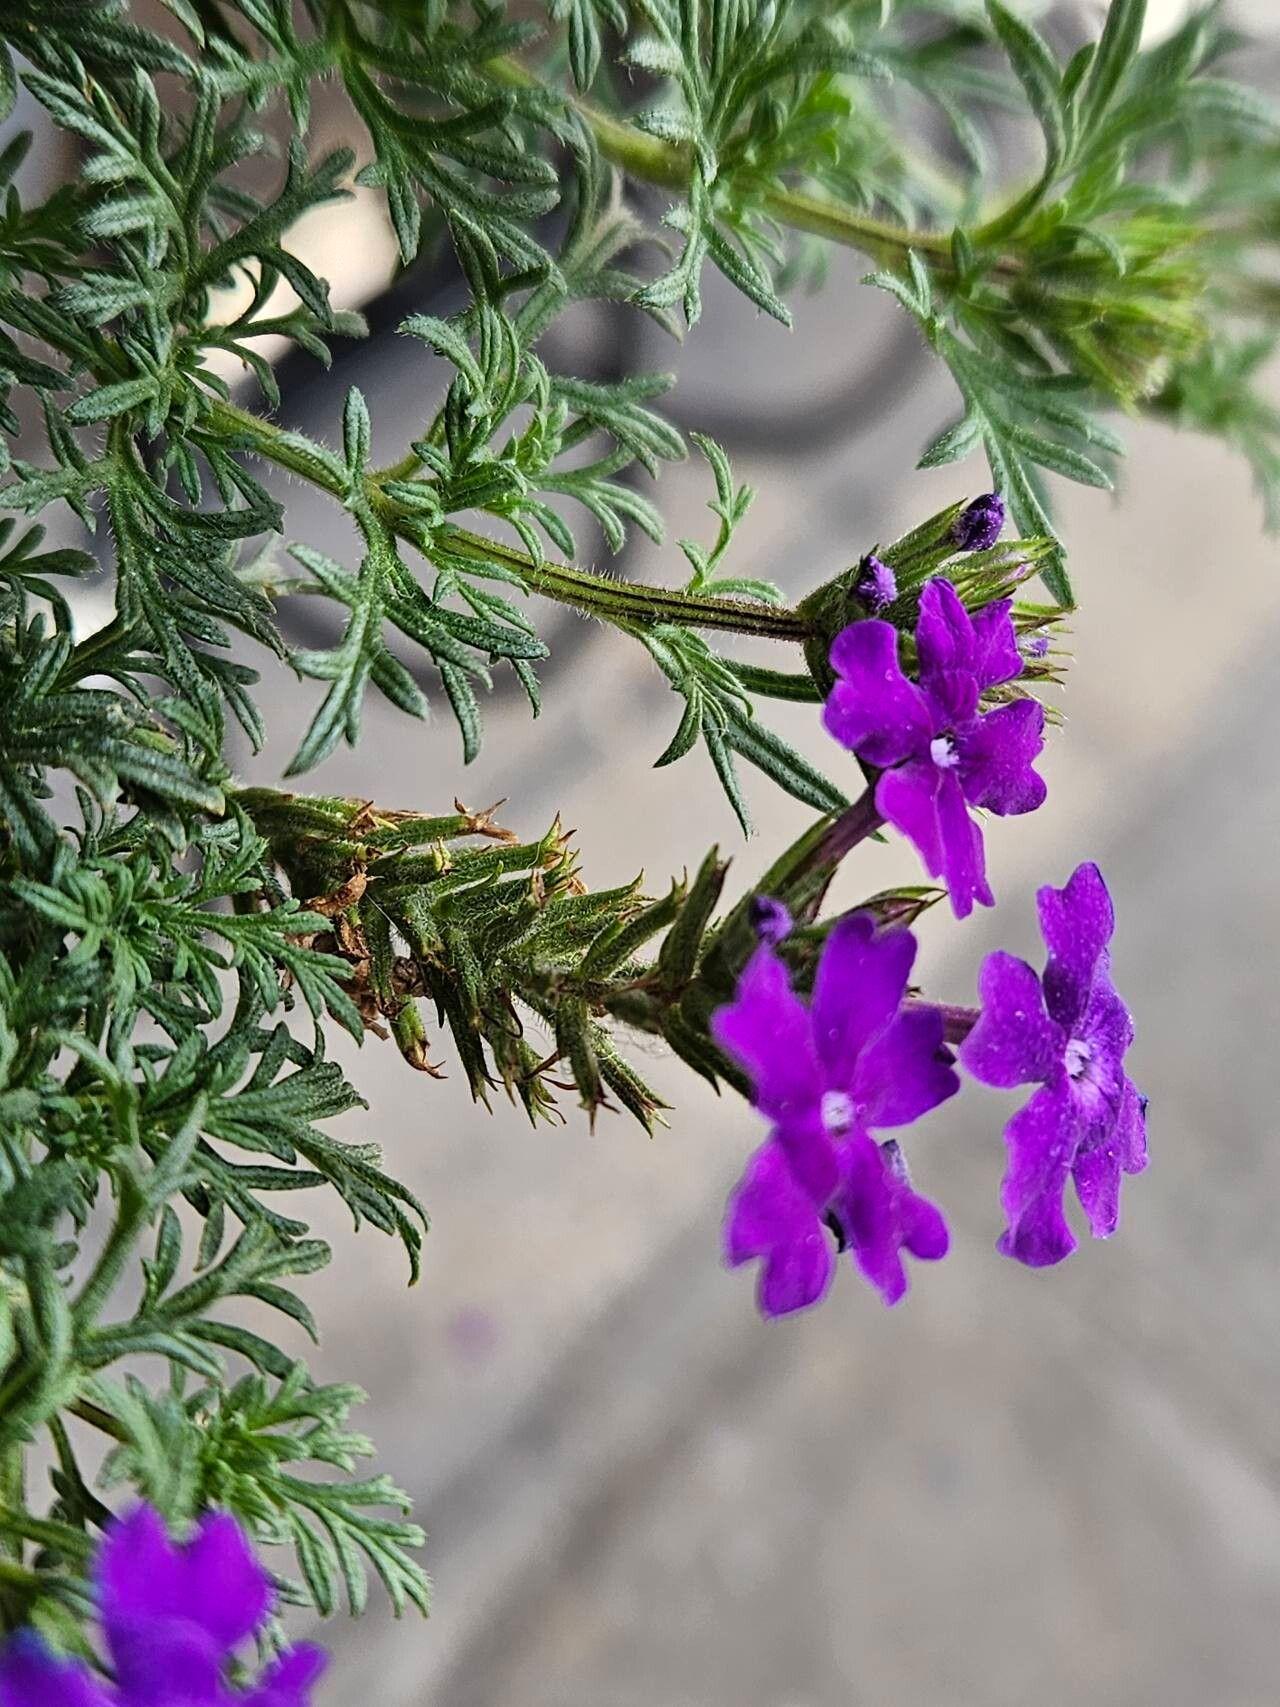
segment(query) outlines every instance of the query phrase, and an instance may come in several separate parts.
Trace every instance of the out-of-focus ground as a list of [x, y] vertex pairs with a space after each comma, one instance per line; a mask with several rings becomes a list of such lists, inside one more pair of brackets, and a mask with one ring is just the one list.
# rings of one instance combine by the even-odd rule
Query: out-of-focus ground
[[[959, 928], [941, 911], [925, 922], [923, 973], [934, 996], [968, 1000], [981, 954], [998, 944], [1039, 959], [1032, 892], [1095, 857], [1111, 880], [1119, 918], [1114, 970], [1140, 1026], [1132, 1070], [1151, 1097], [1152, 1169], [1126, 1188], [1122, 1232], [1049, 1273], [1030, 1274], [995, 1255], [1002, 1125], [1016, 1101], [972, 1087], [909, 1134], [916, 1183], [949, 1211], [954, 1251], [891, 1313], [847, 1270], [820, 1310], [780, 1325], [756, 1320], [750, 1276], [720, 1270], [716, 1235], [726, 1191], [759, 1133], [752, 1113], [655, 1057], [646, 1063], [678, 1108], [651, 1142], [620, 1117], [529, 1131], [515, 1110], [475, 1111], [461, 1086], [412, 1075], [389, 1045], [342, 1052], [372, 1107], [350, 1130], [375, 1138], [434, 1214], [421, 1287], [410, 1293], [391, 1244], [330, 1217], [340, 1259], [307, 1290], [326, 1337], [311, 1362], [318, 1377], [359, 1380], [373, 1396], [360, 1418], [429, 1529], [434, 1616], [335, 1626], [331, 1707], [1021, 1707], [1270, 1707], [1280, 1693], [1280, 1139], [1277, 1117], [1280, 927], [1275, 894], [1280, 782], [1280, 546], [1263, 538], [1246, 471], [1218, 447], [1147, 425], [1134, 430], [1120, 501], [1063, 489], [1060, 510], [1083, 606], [1041, 813], [989, 826], [988, 849], [1000, 909]], [[979, 467], [919, 475], [914, 457], [954, 407], [948, 381], [909, 350], [873, 405], [803, 457], [768, 425], [875, 365], [899, 327], [891, 303], [857, 287], [860, 266], [848, 257], [786, 335], [719, 290], [682, 354], [659, 346], [654, 363], [680, 362], [682, 415], [732, 411], [756, 444], [734, 463], [759, 491], [739, 565], [799, 593], [980, 481]], [[566, 665], [551, 674], [539, 723], [510, 691], [494, 700], [484, 754], [464, 780], [470, 804], [507, 796], [506, 821], [533, 834], [558, 814], [577, 830], [589, 881], [609, 885], [644, 869], [655, 887], [719, 840], [744, 886], [809, 816], [758, 779], [749, 785], [760, 834], [744, 845], [703, 756], [654, 773], [679, 706], [635, 645], [549, 612]], [[309, 781], [395, 805], [442, 808], [460, 785], [456, 731], [411, 724], [372, 698], [360, 749], [337, 756]], [[426, 361], [391, 339], [292, 404], [307, 429], [334, 435], [342, 386], [356, 378], [371, 396], [380, 452], [398, 454], [435, 396]], [[272, 747], [246, 769], [275, 779], [318, 689], [278, 671], [263, 684]], [[671, 540], [708, 529], [706, 469], [692, 463], [661, 478]], [[289, 533], [343, 555], [340, 516], [289, 486]], [[915, 873], [909, 853], [885, 847], [852, 861], [842, 900]], [[810, 707], [777, 707], [775, 720], [813, 756], [840, 771]], [[675, 547], [636, 554], [628, 572], [673, 577]]]

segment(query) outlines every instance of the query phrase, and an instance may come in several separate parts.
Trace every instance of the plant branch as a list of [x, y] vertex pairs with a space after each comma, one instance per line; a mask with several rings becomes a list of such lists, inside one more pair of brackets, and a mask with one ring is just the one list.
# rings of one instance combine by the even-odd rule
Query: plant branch
[[[824, 238], [867, 255], [879, 263], [903, 258], [910, 251], [928, 256], [938, 269], [949, 272], [953, 265], [950, 233], [914, 229], [870, 216], [840, 202], [787, 187], [765, 189], [760, 198], [761, 211], [784, 226]], [[540, 89], [563, 100], [586, 124], [604, 157], [636, 179], [675, 190], [688, 189], [693, 157], [687, 146], [664, 142], [609, 114], [590, 101], [558, 91], [548, 90], [534, 74], [508, 55], [488, 62], [486, 69], [498, 81], [511, 87]], [[1020, 271], [1017, 261], [1005, 256], [995, 263], [996, 271]]]
[[[672, 623], [801, 643], [813, 633], [810, 623], [795, 610], [745, 600], [716, 597], [621, 580], [548, 559], [536, 560], [528, 553], [483, 535], [448, 524], [440, 533], [440, 541], [456, 557], [500, 565], [518, 575], [529, 592], [622, 625]], [[346, 502], [351, 495], [344, 481], [292, 434], [234, 405], [218, 401], [210, 405], [210, 425], [242, 446]], [[364, 495], [376, 515], [398, 533], [406, 533], [407, 514], [385, 491], [378, 477], [366, 477]], [[421, 533], [415, 528], [407, 536], [419, 543]]]

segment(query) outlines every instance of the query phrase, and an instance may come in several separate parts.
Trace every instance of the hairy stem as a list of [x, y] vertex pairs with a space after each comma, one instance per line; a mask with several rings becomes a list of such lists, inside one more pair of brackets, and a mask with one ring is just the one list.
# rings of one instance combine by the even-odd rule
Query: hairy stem
[[875, 803], [875, 788], [872, 782], [857, 800], [836, 817], [817, 843], [809, 857], [809, 863], [815, 870], [827, 869], [833, 871], [854, 847], [883, 827], [884, 820]]
[[[440, 542], [452, 555], [484, 563], [496, 563], [516, 573], [530, 592], [603, 619], [627, 625], [668, 623], [740, 633], [799, 643], [811, 635], [811, 624], [792, 609], [743, 600], [713, 597], [621, 580], [547, 559], [538, 561], [522, 550], [451, 524], [440, 531]], [[211, 405], [210, 420], [213, 427], [253, 452], [346, 502], [350, 495], [341, 479], [291, 434], [237, 406], [219, 401]], [[370, 476], [365, 481], [365, 497], [378, 518], [400, 533], [405, 515], [383, 489], [380, 478]], [[397, 477], [395, 468], [381, 479]]]
[[679, 590], [614, 579], [548, 560], [536, 564], [527, 554], [481, 535], [450, 527], [443, 540], [455, 555], [496, 562], [516, 571], [532, 591], [594, 615], [647, 625], [666, 622], [799, 642], [809, 636], [811, 626], [793, 609], [746, 601], [685, 593]]
[[[857, 250], [879, 261], [904, 255], [911, 250], [928, 255], [945, 268], [951, 266], [951, 241], [947, 233], [916, 230], [869, 216], [835, 200], [784, 187], [763, 192], [762, 209], [785, 227], [819, 236]], [[634, 178], [675, 190], [687, 189], [691, 173], [691, 153], [687, 147], [664, 142], [607, 113], [592, 102], [555, 91], [586, 123], [603, 155]], [[486, 69], [497, 80], [513, 87], [543, 87], [537, 77], [514, 59], [505, 56], [488, 62]]]
[[967, 1007], [945, 1004], [929, 1003], [923, 1004], [935, 1009], [942, 1016], [946, 1041], [951, 1044], [956, 1045], [963, 1043], [980, 1018], [979, 1010]]

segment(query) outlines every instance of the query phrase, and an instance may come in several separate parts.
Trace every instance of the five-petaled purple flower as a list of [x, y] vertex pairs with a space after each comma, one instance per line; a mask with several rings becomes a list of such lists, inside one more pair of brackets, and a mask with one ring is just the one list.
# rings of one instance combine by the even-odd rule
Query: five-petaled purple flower
[[949, 1238], [939, 1210], [912, 1190], [897, 1144], [878, 1144], [871, 1132], [908, 1124], [955, 1093], [959, 1086], [937, 1009], [901, 1006], [917, 945], [907, 929], [878, 931], [871, 916], [857, 913], [837, 923], [824, 946], [809, 1007], [791, 989], [787, 969], [768, 941], [761, 944], [739, 978], [734, 1002], [712, 1016], [714, 1039], [751, 1075], [756, 1105], [774, 1128], [729, 1199], [724, 1248], [731, 1266], [760, 1257], [759, 1304], [764, 1315], [777, 1316], [812, 1304], [825, 1294], [834, 1272], [835, 1252], [829, 1228], [889, 1304], [901, 1298], [908, 1284], [901, 1251], [930, 1260], [944, 1256]]
[[326, 1660], [321, 1649], [301, 1644], [278, 1657], [245, 1693], [230, 1688], [225, 1669], [236, 1648], [264, 1625], [273, 1601], [270, 1582], [236, 1520], [228, 1514], [205, 1515], [185, 1546], [172, 1543], [157, 1512], [144, 1505], [111, 1526], [99, 1549], [95, 1570], [103, 1634], [116, 1681], [107, 1684], [81, 1660], [56, 1658], [33, 1630], [19, 1631], [0, 1654], [0, 1707], [307, 1707], [310, 1691]]
[[967, 552], [987, 550], [996, 543], [1004, 526], [1006, 511], [1002, 498], [997, 493], [987, 493], [976, 498], [960, 513], [952, 527], [951, 538], [958, 548]]
[[1007, 599], [996, 601], [970, 616], [949, 582], [935, 577], [923, 589], [915, 636], [919, 682], [908, 680], [899, 663], [897, 629], [875, 619], [854, 623], [835, 636], [830, 660], [837, 679], [824, 707], [824, 722], [831, 735], [881, 773], [874, 793], [877, 811], [915, 845], [932, 877], [944, 877], [957, 918], [968, 916], [975, 901], [992, 906], [981, 831], [969, 814], [968, 805], [1005, 815], [1033, 811], [1045, 798], [1045, 784], [1032, 766], [1043, 745], [1044, 708], [1033, 698], [1020, 698], [980, 713], [981, 692], [1015, 677], [1024, 669]]
[[1069, 1174], [1094, 1236], [1107, 1237], [1117, 1228], [1121, 1173], [1139, 1173], [1146, 1165], [1145, 1101], [1125, 1074], [1122, 1061], [1134, 1035], [1130, 1014], [1111, 984], [1108, 949], [1115, 919], [1109, 894], [1097, 866], [1083, 863], [1061, 890], [1043, 887], [1037, 897], [1041, 926], [1049, 954], [1042, 981], [1027, 963], [1001, 951], [986, 958], [980, 976], [981, 1016], [960, 1049], [963, 1065], [979, 1080], [1002, 1089], [1035, 1082], [1040, 1087], [1004, 1129], [1009, 1157], [1001, 1198], [1009, 1222], [999, 1250], [1033, 1267], [1049, 1266], [1067, 1256], [1077, 1244], [1063, 1213], [1063, 1191]]

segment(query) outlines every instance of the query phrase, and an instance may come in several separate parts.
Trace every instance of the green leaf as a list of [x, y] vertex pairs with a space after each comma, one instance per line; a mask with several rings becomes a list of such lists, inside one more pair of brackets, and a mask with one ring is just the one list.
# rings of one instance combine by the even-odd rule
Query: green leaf
[[1067, 122], [1062, 103], [1061, 76], [1053, 53], [1031, 23], [1013, 13], [999, 0], [986, 0], [987, 13], [1043, 131], [1046, 145], [1045, 180], [1051, 177], [1066, 154]]
[[1086, 132], [1102, 117], [1111, 105], [1139, 50], [1146, 13], [1146, 0], [1111, 0], [1104, 28], [1081, 93], [1082, 130]]
[[123, 414], [153, 399], [158, 392], [158, 381], [154, 376], [141, 375], [103, 386], [77, 399], [66, 409], [67, 422], [79, 425], [107, 421]]

